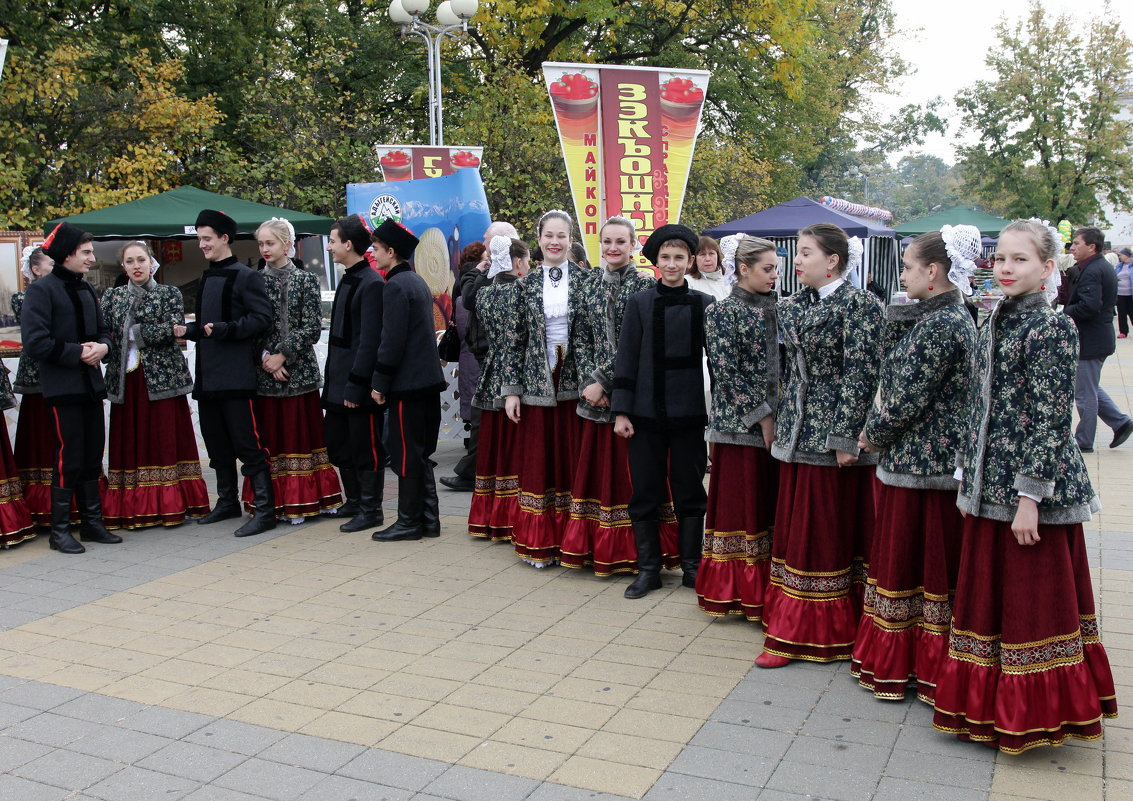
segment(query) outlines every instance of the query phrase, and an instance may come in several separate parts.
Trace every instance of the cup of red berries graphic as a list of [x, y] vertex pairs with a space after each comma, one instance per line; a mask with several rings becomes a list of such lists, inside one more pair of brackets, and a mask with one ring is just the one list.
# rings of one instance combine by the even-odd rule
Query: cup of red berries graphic
[[408, 180], [412, 178], [412, 158], [402, 150], [393, 150], [388, 152], [380, 158], [380, 164], [385, 181], [393, 181]]
[[666, 128], [670, 138], [690, 139], [695, 136], [696, 126], [704, 100], [704, 90], [697, 86], [689, 79], [674, 76], [660, 85], [660, 102], [663, 124]]
[[598, 84], [582, 72], [565, 74], [550, 85], [550, 95], [557, 114], [560, 118], [575, 119], [585, 119], [597, 112], [599, 88]]
[[467, 151], [459, 151], [452, 154], [450, 161], [453, 168], [456, 169], [474, 167], [480, 167], [480, 159], [474, 153]]

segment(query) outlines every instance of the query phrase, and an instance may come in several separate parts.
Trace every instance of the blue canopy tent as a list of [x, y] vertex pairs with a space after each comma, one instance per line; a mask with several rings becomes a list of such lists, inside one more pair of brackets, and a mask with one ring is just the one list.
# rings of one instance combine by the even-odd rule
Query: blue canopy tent
[[899, 254], [894, 231], [880, 222], [854, 217], [832, 209], [804, 195], [751, 215], [709, 229], [703, 233], [718, 239], [729, 235], [741, 233], [771, 239], [780, 249], [780, 254], [786, 253], [786, 259], [780, 282], [782, 294], [790, 294], [798, 290], [797, 278], [792, 267], [797, 245], [797, 234], [799, 230], [814, 223], [825, 222], [840, 226], [848, 235], [860, 237], [865, 245], [865, 268], [875, 282], [885, 290], [887, 296], [897, 289], [900, 269]]

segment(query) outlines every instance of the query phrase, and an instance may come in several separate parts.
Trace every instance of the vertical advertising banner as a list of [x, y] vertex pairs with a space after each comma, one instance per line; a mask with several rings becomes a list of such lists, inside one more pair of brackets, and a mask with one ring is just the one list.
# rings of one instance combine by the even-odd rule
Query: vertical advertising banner
[[543, 66], [583, 241], [592, 264], [599, 262], [598, 227], [605, 218], [618, 214], [635, 220], [642, 243], [658, 226], [679, 221], [709, 75], [708, 71], [558, 63], [547, 62]]
[[411, 145], [378, 145], [376, 149], [384, 181], [388, 182], [440, 177], [450, 175], [463, 168], [480, 166], [483, 151], [482, 147], [417, 146]]

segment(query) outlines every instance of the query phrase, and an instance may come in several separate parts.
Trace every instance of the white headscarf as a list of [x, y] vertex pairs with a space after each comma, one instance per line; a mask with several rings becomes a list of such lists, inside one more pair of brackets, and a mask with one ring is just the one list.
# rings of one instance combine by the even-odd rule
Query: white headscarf
[[33, 281], [35, 277], [30, 268], [30, 258], [33, 252], [43, 246], [40, 244], [35, 244], [27, 246], [23, 249], [20, 260], [20, 272], [28, 282]]
[[492, 279], [498, 274], [512, 271], [513, 264], [510, 252], [512, 241], [510, 236], [493, 236], [489, 244], [490, 262], [488, 278]]
[[982, 249], [982, 239], [979, 229], [971, 225], [946, 225], [939, 229], [951, 264], [947, 275], [949, 281], [965, 295], [969, 296], [973, 293], [970, 280], [976, 269], [975, 259], [980, 256]]
[[735, 260], [738, 247], [745, 235], [741, 233], [723, 237], [719, 242], [719, 246], [722, 254], [721, 265], [724, 279], [730, 284], [735, 283], [736, 279], [736, 265]]
[[853, 285], [858, 288], [862, 288], [863, 282], [861, 272], [864, 254], [864, 246], [862, 240], [857, 236], [848, 238], [848, 256], [846, 269], [843, 277]]

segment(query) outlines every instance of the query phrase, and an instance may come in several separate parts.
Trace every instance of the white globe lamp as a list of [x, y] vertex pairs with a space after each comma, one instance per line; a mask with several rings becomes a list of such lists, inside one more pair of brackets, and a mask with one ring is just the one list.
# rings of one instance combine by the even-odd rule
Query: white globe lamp
[[478, 8], [478, 0], [449, 0], [450, 7], [454, 14], [462, 19], [466, 20], [474, 16]]

